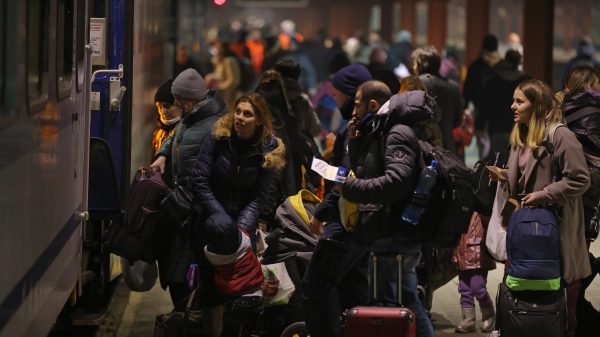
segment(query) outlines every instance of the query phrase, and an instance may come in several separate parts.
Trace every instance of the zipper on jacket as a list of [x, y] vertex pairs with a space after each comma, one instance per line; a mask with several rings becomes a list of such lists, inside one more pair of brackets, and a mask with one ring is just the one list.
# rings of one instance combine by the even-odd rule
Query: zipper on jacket
[[176, 149], [174, 158], [172, 158], [172, 167], [174, 178], [174, 183], [176, 187], [178, 184], [178, 171], [177, 162], [180, 148], [182, 140], [183, 140], [183, 136], [187, 128], [187, 124], [183, 123], [182, 127], [180, 132], [175, 140], [176, 145]]
[[281, 226], [285, 229], [287, 229], [301, 236], [307, 240], [311, 242], [314, 240], [308, 237], [304, 234], [298, 231], [290, 226], [284, 225], [285, 226]]
[[234, 186], [240, 171], [240, 165], [238, 165], [236, 174], [233, 181], [230, 196], [230, 205], [229, 210], [231, 213], [232, 209], [233, 197], [233, 192]]

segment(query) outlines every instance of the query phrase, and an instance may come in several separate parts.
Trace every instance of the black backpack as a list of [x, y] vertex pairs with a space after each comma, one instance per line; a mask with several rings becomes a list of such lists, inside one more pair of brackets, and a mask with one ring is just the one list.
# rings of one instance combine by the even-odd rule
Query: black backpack
[[476, 184], [474, 171], [466, 166], [460, 158], [447, 150], [436, 146], [424, 139], [422, 130], [414, 129], [418, 136], [421, 153], [420, 168], [422, 169], [431, 164], [431, 160], [436, 160], [438, 164], [438, 172], [437, 181], [430, 193], [428, 205], [418, 225], [413, 225], [401, 219], [401, 213], [397, 216], [402, 231], [411, 239], [426, 245], [438, 248], [454, 248], [459, 244], [461, 235], [468, 231], [475, 204], [475, 197], [474, 188]]
[[493, 182], [489, 177], [489, 171], [485, 166], [495, 166], [501, 168], [506, 168], [510, 154], [507, 150], [504, 152], [497, 152], [489, 155], [485, 158], [481, 159], [476, 163], [474, 168], [475, 172], [475, 178], [478, 183], [475, 189], [476, 195], [474, 210], [478, 213], [485, 216], [491, 216], [497, 188], [497, 182]]

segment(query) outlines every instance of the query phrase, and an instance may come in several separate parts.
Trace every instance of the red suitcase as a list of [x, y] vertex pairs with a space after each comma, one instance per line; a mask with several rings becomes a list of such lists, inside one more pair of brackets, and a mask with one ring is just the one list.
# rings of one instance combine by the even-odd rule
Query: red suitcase
[[154, 172], [149, 168], [142, 167], [137, 172], [130, 186], [129, 193], [126, 222], [124, 226], [120, 224], [110, 229], [107, 238], [109, 250], [114, 254], [128, 259], [132, 263], [138, 259], [152, 264], [156, 259], [160, 245], [159, 241], [164, 234], [159, 222], [161, 202], [170, 191], [162, 179], [160, 172]]
[[[344, 337], [416, 337], [416, 315], [409, 309], [401, 306], [402, 301], [401, 292], [401, 270], [402, 259], [401, 255], [392, 254], [396, 259], [398, 267], [398, 289], [397, 287], [398, 300], [397, 307], [356, 307], [349, 310], [346, 317], [346, 322], [344, 328]], [[374, 303], [378, 303], [377, 282], [377, 257], [383, 257], [384, 254], [379, 253], [376, 255], [372, 253], [371, 257], [373, 261], [372, 276], [373, 283]], [[389, 257], [391, 254], [385, 254]]]

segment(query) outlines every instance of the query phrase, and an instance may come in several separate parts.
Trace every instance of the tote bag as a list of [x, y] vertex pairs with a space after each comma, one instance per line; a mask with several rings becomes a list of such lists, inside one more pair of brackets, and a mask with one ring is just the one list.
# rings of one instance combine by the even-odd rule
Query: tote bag
[[508, 182], [503, 184], [499, 183], [494, 201], [492, 213], [488, 227], [486, 238], [486, 245], [488, 250], [494, 259], [498, 261], [505, 261], [507, 257], [506, 248], [506, 228], [502, 226], [503, 219], [502, 212], [509, 198]]
[[295, 291], [295, 287], [288, 273], [284, 262], [267, 265], [262, 265], [262, 269], [264, 277], [264, 281], [262, 285], [264, 307], [267, 307], [279, 305], [284, 305], [288, 304], [289, 300]]

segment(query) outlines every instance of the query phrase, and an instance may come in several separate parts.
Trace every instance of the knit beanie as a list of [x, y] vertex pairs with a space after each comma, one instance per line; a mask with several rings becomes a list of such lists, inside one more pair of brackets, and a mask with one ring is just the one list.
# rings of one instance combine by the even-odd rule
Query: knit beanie
[[181, 72], [173, 82], [171, 90], [172, 94], [179, 96], [183, 98], [194, 100], [204, 100], [207, 96], [207, 90], [205, 82], [201, 75], [193, 68], [189, 68], [182, 72]]
[[363, 65], [358, 64], [354, 64], [343, 68], [338, 71], [333, 77], [332, 82], [333, 87], [347, 96], [354, 97], [356, 94], [358, 87], [365, 82], [372, 80], [372, 78], [367, 68]]
[[154, 102], [166, 102], [172, 104], [174, 104], [174, 97], [171, 91], [173, 80], [169, 80], [160, 86], [155, 94], [154, 98]]
[[242, 234], [233, 220], [227, 213], [215, 213], [207, 219], [204, 225], [204, 232], [208, 250], [213, 253], [223, 255], [227, 255], [235, 253], [241, 244], [242, 238]]

